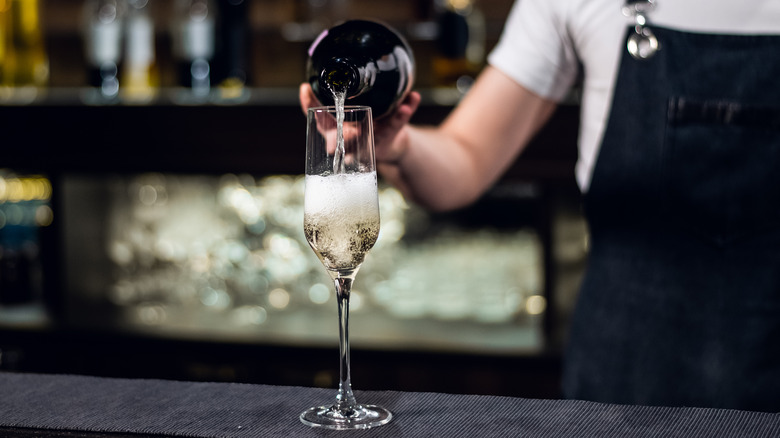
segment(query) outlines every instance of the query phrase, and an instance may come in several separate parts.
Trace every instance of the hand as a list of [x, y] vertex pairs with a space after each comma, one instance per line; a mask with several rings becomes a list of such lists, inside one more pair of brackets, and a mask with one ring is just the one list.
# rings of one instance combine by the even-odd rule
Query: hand
[[[374, 137], [377, 162], [394, 164], [398, 162], [406, 150], [407, 144], [398, 135], [407, 124], [419, 106], [421, 97], [418, 92], [412, 90], [400, 104], [393, 113], [378, 119], [374, 119]], [[309, 107], [321, 106], [308, 83], [301, 83], [299, 90], [299, 97], [302, 109], [305, 113]]]

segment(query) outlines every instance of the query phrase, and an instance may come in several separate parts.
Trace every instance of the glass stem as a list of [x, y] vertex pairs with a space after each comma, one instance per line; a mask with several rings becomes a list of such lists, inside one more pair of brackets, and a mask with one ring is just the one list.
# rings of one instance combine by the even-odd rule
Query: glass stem
[[350, 359], [349, 334], [348, 328], [349, 314], [349, 302], [352, 284], [354, 279], [354, 271], [348, 275], [341, 274], [334, 279], [337, 297], [338, 306], [339, 328], [340, 379], [338, 395], [337, 396], [337, 408], [345, 415], [350, 415], [356, 406], [356, 401], [351, 388]]

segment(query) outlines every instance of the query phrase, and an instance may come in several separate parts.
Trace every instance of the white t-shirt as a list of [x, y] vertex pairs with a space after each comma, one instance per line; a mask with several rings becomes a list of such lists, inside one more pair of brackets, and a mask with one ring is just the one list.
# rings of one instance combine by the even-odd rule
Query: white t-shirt
[[[587, 191], [601, 140], [606, 124], [619, 61], [625, 48], [624, 32], [634, 20], [621, 14], [625, 0], [517, 0], [507, 20], [501, 39], [489, 56], [488, 62], [539, 96], [558, 101], [566, 96], [582, 65], [584, 74], [579, 141], [579, 157], [576, 169], [577, 181], [583, 192]], [[780, 0], [657, 0], [655, 9], [647, 14], [648, 24], [694, 32], [749, 34], [780, 34]]]

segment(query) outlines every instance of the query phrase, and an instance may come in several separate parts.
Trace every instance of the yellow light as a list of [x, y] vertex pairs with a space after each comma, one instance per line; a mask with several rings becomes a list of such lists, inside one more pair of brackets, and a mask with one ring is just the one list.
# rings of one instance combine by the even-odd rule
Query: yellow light
[[261, 306], [246, 305], [236, 308], [233, 312], [234, 318], [239, 325], [262, 325], [267, 319], [267, 311]]
[[23, 187], [21, 181], [17, 178], [12, 178], [7, 180], [7, 194], [6, 198], [8, 201], [13, 203], [22, 201]]
[[546, 297], [539, 295], [533, 295], [528, 297], [526, 301], [526, 312], [531, 315], [539, 315], [543, 313], [546, 309]]
[[458, 13], [465, 15], [471, 11], [472, 6], [472, 0], [449, 0], [449, 5], [452, 10]]
[[33, 179], [33, 183], [35, 192], [35, 199], [40, 200], [49, 200], [51, 197], [52, 188], [51, 190], [51, 184], [48, 179], [41, 177], [37, 177]]
[[289, 305], [290, 299], [290, 294], [286, 290], [279, 288], [271, 291], [268, 296], [268, 300], [269, 304], [275, 308], [280, 309], [284, 309]]
[[51, 184], [48, 179], [42, 177], [0, 178], [0, 202], [18, 202], [38, 200], [41, 201], [46, 201], [50, 200], [52, 192]]
[[35, 212], [35, 218], [37, 226], [45, 227], [51, 225], [53, 221], [53, 212], [51, 208], [46, 205], [42, 205], [37, 208]]

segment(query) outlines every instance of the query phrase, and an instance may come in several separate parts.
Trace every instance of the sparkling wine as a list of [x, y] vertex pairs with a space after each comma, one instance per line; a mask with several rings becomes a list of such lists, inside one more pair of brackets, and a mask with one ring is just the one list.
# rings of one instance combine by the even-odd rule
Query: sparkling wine
[[380, 220], [377, 196], [377, 177], [375, 172], [360, 174], [333, 174], [325, 176], [309, 175], [305, 177], [306, 188], [304, 204], [304, 233], [312, 249], [329, 271], [356, 270], [363, 263], [366, 253], [373, 247], [379, 234]]
[[333, 169], [333, 173], [344, 173], [345, 169], [344, 165], [345, 149], [343, 130], [344, 119], [345, 117], [344, 111], [346, 95], [346, 92], [334, 92], [333, 94], [336, 110], [337, 132], [337, 145], [334, 157]]

